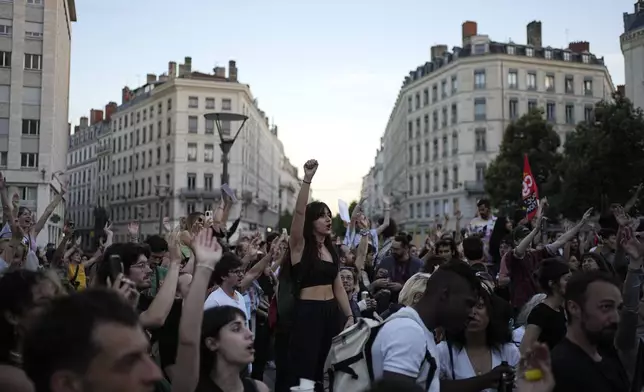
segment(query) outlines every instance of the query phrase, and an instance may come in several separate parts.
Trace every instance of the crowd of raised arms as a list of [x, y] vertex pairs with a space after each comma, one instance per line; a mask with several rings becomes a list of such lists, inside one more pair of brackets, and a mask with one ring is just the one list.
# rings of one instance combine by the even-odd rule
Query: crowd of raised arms
[[579, 222], [566, 222], [560, 231], [544, 230], [549, 203], [543, 198], [533, 218], [495, 216], [488, 200], [479, 200], [477, 216], [466, 224], [458, 211], [436, 224], [421, 246], [396, 226], [386, 199], [383, 217], [367, 217], [359, 203], [352, 211], [344, 233], [332, 233], [332, 213], [326, 204], [307, 200], [318, 162], [310, 159], [304, 166], [304, 175], [289, 231], [239, 236], [234, 245], [230, 240], [240, 221], [228, 217], [235, 200], [224, 192], [218, 208], [210, 214], [196, 212], [180, 219], [175, 227], [167, 217], [162, 224], [165, 234], [140, 238], [138, 222], [128, 224], [129, 242], [115, 243], [110, 223], [102, 230], [97, 251], [89, 255], [68, 220], [61, 243], [39, 248], [35, 240], [64, 195], [57, 196], [38, 219], [8, 192], [8, 186], [0, 173], [0, 195], [4, 222], [0, 237], [0, 392], [115, 392], [170, 391], [175, 392], [308, 391], [357, 392], [361, 391], [502, 392], [642, 392], [644, 373], [644, 304], [642, 286], [644, 279], [644, 240], [639, 240], [640, 220], [628, 216], [640, 190], [628, 201], [615, 200], [610, 210], [594, 213], [591, 207]]

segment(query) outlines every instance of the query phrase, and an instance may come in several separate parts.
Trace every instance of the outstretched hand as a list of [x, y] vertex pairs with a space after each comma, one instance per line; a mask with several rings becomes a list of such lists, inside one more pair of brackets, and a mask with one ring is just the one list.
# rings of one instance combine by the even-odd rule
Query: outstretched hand
[[222, 258], [223, 251], [217, 240], [213, 235], [213, 231], [210, 227], [206, 229], [202, 229], [191, 241], [190, 246], [195, 256], [197, 263], [205, 266], [214, 267]]

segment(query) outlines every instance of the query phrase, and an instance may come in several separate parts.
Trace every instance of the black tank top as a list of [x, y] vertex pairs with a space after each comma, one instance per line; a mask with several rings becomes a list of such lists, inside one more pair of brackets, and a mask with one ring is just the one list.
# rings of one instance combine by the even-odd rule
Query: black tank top
[[[194, 392], [225, 392], [218, 386], [214, 383], [210, 377], [202, 377], [199, 381], [197, 388]], [[257, 383], [252, 379], [247, 377], [242, 379], [244, 390], [244, 392], [258, 392]]]
[[[334, 262], [328, 262], [318, 258], [311, 260], [303, 260], [299, 263], [294, 265], [293, 268], [294, 275], [300, 280], [300, 289], [302, 288], [318, 286], [332, 285], [338, 274], [338, 265]], [[303, 264], [308, 263], [308, 266]]]

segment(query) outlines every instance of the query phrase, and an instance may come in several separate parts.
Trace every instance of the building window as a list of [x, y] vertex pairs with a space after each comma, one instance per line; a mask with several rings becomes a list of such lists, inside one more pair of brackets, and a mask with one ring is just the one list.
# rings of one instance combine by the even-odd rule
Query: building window
[[167, 111], [170, 111], [172, 108], [172, 100], [170, 97], [167, 101]]
[[563, 57], [564, 61], [571, 61], [571, 53], [567, 51], [566, 50], [563, 54]]
[[583, 54], [582, 57], [582, 62], [586, 64], [588, 64], [590, 61], [590, 56], [587, 54]]
[[442, 157], [447, 157], [448, 155], [448, 138], [445, 134], [442, 139]]
[[167, 144], [166, 147], [166, 162], [170, 162], [172, 158], [172, 149], [171, 144]]
[[171, 118], [168, 118], [167, 121], [167, 135], [170, 135], [172, 131], [172, 122]]
[[413, 107], [412, 98], [410, 95], [407, 99], [408, 113], [411, 113], [413, 111]]
[[416, 134], [419, 138], [421, 131], [421, 122], [420, 118], [417, 118], [416, 121]]
[[[430, 176], [429, 171], [426, 171], [424, 177], [425, 177], [424, 188], [424, 193], [427, 194], [430, 192]], [[427, 207], [426, 208], [427, 210]]]
[[413, 176], [410, 175], [408, 179], [408, 188], [410, 195], [413, 195], [413, 188], [414, 180]]
[[443, 107], [442, 112], [442, 120], [441, 124], [443, 128], [447, 126], [448, 120], [448, 111], [447, 107]]
[[37, 168], [38, 166], [38, 154], [36, 153], [21, 153], [21, 167], [24, 168]]
[[509, 118], [513, 120], [518, 118], [518, 99], [514, 98], [513, 98], [509, 100]]
[[511, 70], [513, 71], [509, 71], [508, 76], [508, 87], [514, 89], [518, 88], [518, 72], [515, 70]]
[[409, 205], [409, 218], [412, 219], [414, 218], [414, 205], [415, 204], [411, 203]]
[[231, 110], [232, 108], [232, 106], [231, 99], [223, 99], [222, 102], [222, 110]]
[[550, 50], [545, 50], [545, 51], [544, 55], [546, 59], [551, 60], [552, 58], [552, 51]]
[[198, 133], [198, 117], [196, 116], [189, 116], [188, 120], [189, 120], [188, 128], [188, 132], [191, 133]]
[[408, 140], [414, 139], [413, 138], [413, 123], [412, 121], [408, 121]]
[[455, 130], [452, 134], [452, 155], [454, 155], [454, 156], [458, 154], [458, 134]]
[[215, 109], [215, 98], [206, 98], [205, 103], [205, 108], [208, 109]]
[[3, 35], [8, 36], [12, 35], [12, 26], [10, 25], [4, 24], [0, 24], [0, 35]]
[[435, 132], [439, 127], [438, 116], [438, 111], [434, 110], [436, 111], [433, 111], [433, 128]]
[[430, 156], [430, 152], [429, 141], [425, 141], [424, 146], [424, 162], [429, 162]]
[[413, 164], [413, 147], [411, 146], [409, 146], [409, 165], [412, 166]]
[[546, 75], [544, 82], [545, 82], [545, 87], [546, 91], [550, 92], [554, 92], [555, 90], [555, 76], [552, 74], [548, 74], [550, 75]]
[[214, 130], [215, 126], [214, 120], [210, 119], [206, 119], [205, 126], [205, 134], [214, 134]]
[[458, 121], [458, 112], [457, 105], [458, 104], [454, 103], [451, 106], [451, 122], [452, 124], [456, 124]]
[[432, 102], [437, 102], [438, 100], [438, 88], [436, 84], [432, 86]]
[[485, 98], [476, 98], [474, 101], [474, 120], [477, 121], [485, 120], [486, 118], [487, 111], [486, 100]]
[[458, 90], [458, 81], [457, 76], [452, 76], [451, 79], [452, 90], [452, 94], [455, 94]]
[[528, 102], [528, 111], [532, 111], [536, 109], [537, 109], [537, 101], [533, 99], [529, 99]]
[[426, 114], [424, 117], [424, 133], [427, 134], [429, 133], [429, 115]]
[[1, 53], [0, 51], [0, 67], [11, 67], [11, 52], [6, 52], [2, 51]]
[[158, 104], [157, 110], [157, 114], [162, 114], [162, 104], [160, 101]]
[[22, 122], [22, 134], [25, 135], [39, 135], [40, 127], [40, 122], [39, 120], [35, 120], [23, 119]]
[[421, 180], [421, 175], [419, 172], [416, 177], [416, 194], [419, 195], [421, 194], [421, 185], [422, 187]]
[[585, 79], [584, 82], [583, 87], [584, 91], [584, 95], [588, 95], [592, 96], [593, 94], [593, 83], [592, 79]]
[[43, 5], [44, 0], [27, 0], [27, 4], [32, 5]]
[[221, 134], [224, 136], [230, 136], [231, 132], [231, 125], [230, 121], [222, 121], [221, 124]]
[[486, 168], [486, 163], [476, 163], [475, 166], [475, 174], [476, 182], [484, 182], [485, 178]]
[[444, 79], [441, 83], [441, 90], [442, 98], [447, 98], [448, 94], [447, 89], [447, 81], [445, 80]]
[[[433, 183], [433, 192], [438, 192], [439, 186], [439, 173], [437, 168], [436, 170], [435, 168], [433, 178], [434, 176]], [[438, 211], [438, 208], [435, 208], [435, 211]], [[436, 202], [435, 203], [436, 205]]]
[[24, 69], [27, 70], [42, 70], [42, 56], [37, 54], [25, 54], [24, 57]]
[[429, 92], [427, 88], [423, 90], [423, 106], [427, 106], [429, 103]]
[[187, 152], [187, 160], [189, 161], [193, 161], [193, 162], [197, 160], [197, 144], [195, 143], [188, 143]]
[[449, 178], [449, 172], [447, 168], [443, 168], [443, 191], [447, 191], [448, 190]]
[[198, 97], [194, 96], [190, 96], [188, 100], [189, 100], [188, 105], [189, 108], [198, 108]]
[[28, 38], [42, 38], [43, 36], [43, 32], [41, 31], [25, 31], [25, 36]]
[[486, 75], [485, 70], [478, 70], [474, 71], [474, 88], [477, 89], [484, 89], [486, 86]]
[[416, 216], [417, 218], [421, 218], [422, 216], [422, 205], [419, 201], [417, 204], [416, 202]]
[[595, 121], [594, 110], [593, 106], [586, 106], [584, 109], [584, 120], [589, 123], [593, 123]]
[[537, 77], [536, 72], [528, 72], [527, 75], [526, 85], [527, 89], [532, 90], [536, 90], [537, 88]]
[[214, 145], [212, 144], [205, 144], [204, 149], [204, 162], [213, 162], [214, 160]]
[[565, 93], [568, 94], [574, 94], [574, 77], [570, 76], [566, 76], [565, 81]]
[[556, 121], [556, 104], [553, 102], [548, 102], [546, 105], [546, 117], [547, 121], [554, 122]]
[[459, 171], [458, 166], [454, 166], [452, 171], [453, 171], [452, 185], [452, 189], [458, 189], [459, 185]]
[[437, 138], [434, 138], [433, 141], [433, 160], [438, 160], [439, 152], [439, 143]]
[[516, 48], [513, 46], [507, 46], [507, 54], [514, 55], [515, 53]]
[[211, 174], [204, 174], [204, 189], [208, 191], [212, 191], [213, 189], [213, 175]]
[[5, 167], [7, 166], [8, 158], [8, 152], [4, 151], [6, 152], [0, 152], [0, 165], [1, 167]]
[[574, 109], [575, 109], [573, 104], [566, 104], [565, 108], [566, 124], [572, 125], [576, 124], [575, 123]]
[[475, 44], [473, 48], [473, 50], [474, 54], [478, 55], [486, 53], [486, 44]]
[[534, 49], [532, 48], [526, 48], [526, 56], [531, 57], [535, 56], [534, 55]]
[[475, 130], [475, 151], [478, 152], [483, 152], [487, 150], [486, 133], [486, 129], [482, 128], [479, 128]]
[[415, 96], [415, 109], [419, 109], [421, 104], [420, 98], [420, 94], [418, 93], [416, 93]]

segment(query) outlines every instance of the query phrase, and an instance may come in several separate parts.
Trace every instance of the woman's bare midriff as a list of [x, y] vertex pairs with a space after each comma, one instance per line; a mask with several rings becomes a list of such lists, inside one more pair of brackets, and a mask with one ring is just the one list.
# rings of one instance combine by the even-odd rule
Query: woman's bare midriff
[[307, 300], [315, 300], [324, 301], [329, 300], [334, 298], [333, 289], [333, 285], [323, 285], [321, 286], [314, 286], [310, 287], [302, 288], [300, 292], [300, 299]]

